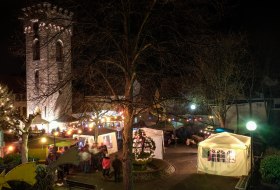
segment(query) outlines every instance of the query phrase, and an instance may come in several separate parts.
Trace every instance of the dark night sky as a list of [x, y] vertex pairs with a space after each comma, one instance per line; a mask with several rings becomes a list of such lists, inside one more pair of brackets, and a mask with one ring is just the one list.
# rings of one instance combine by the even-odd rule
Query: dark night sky
[[4, 5], [3, 3], [1, 6], [2, 10], [0, 13], [0, 20], [2, 25], [1, 29], [0, 42], [0, 47], [1, 67], [0, 74], [16, 74], [24, 72], [24, 66], [23, 61], [18, 58], [17, 58], [10, 53], [10, 45], [11, 47], [10, 41], [12, 35], [15, 30], [18, 30], [18, 32], [21, 32], [22, 30], [21, 26], [18, 26], [19, 23], [17, 14], [20, 10], [24, 1], [20, 0], [21, 1], [14, 1], [10, 0], [12, 1], [6, 1]]
[[[276, 1], [265, 1], [260, 2], [256, 1], [240, 0], [240, 6], [234, 10], [236, 11], [232, 13], [232, 18], [230, 18], [226, 24], [236, 29], [242, 28], [248, 31], [252, 36], [253, 42], [256, 47], [256, 51], [260, 57], [258, 57], [259, 61], [264, 65], [269, 64], [270, 70], [272, 66], [278, 65], [278, 60], [280, 60], [280, 53], [277, 52], [280, 51], [280, 11], [278, 11], [278, 6], [276, 6]], [[0, 74], [10, 74], [24, 72], [24, 65], [23, 61], [13, 57], [9, 53], [9, 40], [16, 29], [19, 32], [23, 31], [17, 18], [20, 11], [26, 1], [22, 0], [10, 0], [5, 2], [5, 5], [3, 5], [2, 10], [8, 11], [8, 14], [1, 10], [1, 23], [2, 23], [0, 39], [0, 52], [2, 68], [0, 71]], [[266, 58], [269, 57], [270, 59]]]

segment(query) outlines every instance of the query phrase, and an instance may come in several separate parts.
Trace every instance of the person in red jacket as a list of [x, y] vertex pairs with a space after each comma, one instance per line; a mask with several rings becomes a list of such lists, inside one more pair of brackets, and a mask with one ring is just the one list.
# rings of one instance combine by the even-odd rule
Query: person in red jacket
[[110, 178], [109, 177], [111, 162], [110, 158], [108, 154], [106, 154], [104, 158], [103, 156], [102, 163], [102, 167], [103, 171], [102, 169], [103, 176], [106, 180], [106, 178]]

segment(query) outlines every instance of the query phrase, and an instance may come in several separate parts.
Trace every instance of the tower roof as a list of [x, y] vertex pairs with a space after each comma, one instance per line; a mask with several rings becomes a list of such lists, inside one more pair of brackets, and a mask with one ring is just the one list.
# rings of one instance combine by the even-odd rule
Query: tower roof
[[30, 6], [22, 9], [23, 13], [23, 19], [33, 19], [38, 16], [41, 18], [39, 19], [54, 18], [54, 17], [56, 18], [58, 17], [62, 19], [72, 19], [73, 13], [73, 12], [67, 10], [56, 6], [52, 4], [47, 2], [43, 2], [36, 5]]
[[22, 8], [22, 16], [18, 19], [23, 20], [24, 24], [24, 33], [27, 34], [31, 34], [33, 33], [35, 28], [36, 28], [40, 31], [44, 30], [48, 30], [56, 33], [59, 32], [65, 32], [71, 35], [72, 35], [72, 22], [73, 12], [67, 10], [47, 2], [42, 2], [44, 3], [39, 3], [35, 5], [29, 6], [25, 8]]

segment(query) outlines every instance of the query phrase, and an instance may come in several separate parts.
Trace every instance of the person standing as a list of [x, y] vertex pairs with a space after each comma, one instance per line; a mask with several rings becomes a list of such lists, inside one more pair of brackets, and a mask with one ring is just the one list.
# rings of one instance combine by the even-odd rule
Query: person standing
[[99, 159], [100, 161], [99, 156], [99, 150], [97, 146], [97, 143], [94, 143], [91, 148], [90, 150], [91, 156], [91, 161], [92, 167], [94, 170], [94, 171], [98, 172], [99, 168], [100, 170], [99, 163]]
[[90, 171], [90, 170], [91, 154], [89, 153], [88, 148], [86, 145], [85, 147], [83, 147], [80, 153], [81, 161], [81, 169], [82, 169], [84, 173], [89, 173]]
[[119, 159], [117, 154], [116, 153], [115, 158], [112, 162], [112, 166], [114, 170], [114, 178], [115, 182], [120, 182], [121, 180], [120, 178], [122, 165], [122, 161]]
[[109, 178], [109, 177], [111, 162], [110, 158], [108, 154], [106, 154], [104, 158], [102, 160], [102, 168], [103, 176], [105, 179]]
[[[58, 165], [57, 170], [57, 185], [63, 185], [64, 177], [64, 173], [62, 165]], [[53, 148], [54, 156], [54, 161], [57, 161], [58, 159], [61, 155], [61, 153], [57, 150], [59, 150], [58, 147], [54, 146]]]
[[[70, 164], [64, 164], [63, 167], [64, 173], [65, 175], [69, 175]], [[66, 145], [64, 148], [64, 153], [68, 151], [69, 149], [68, 145], [67, 147]]]

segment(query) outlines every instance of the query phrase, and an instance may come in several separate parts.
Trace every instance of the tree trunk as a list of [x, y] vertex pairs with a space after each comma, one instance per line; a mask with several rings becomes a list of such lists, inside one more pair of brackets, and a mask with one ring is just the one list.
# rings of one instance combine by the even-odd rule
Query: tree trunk
[[95, 133], [94, 140], [97, 145], [98, 141], [98, 134], [99, 136], [98, 132], [100, 131], [98, 129], [99, 125], [98, 127], [99, 121], [99, 119], [97, 119], [96, 118], [95, 123], [96, 124], [94, 130], [95, 130], [94, 135]]
[[125, 122], [123, 133], [123, 175], [124, 189], [127, 190], [132, 190], [133, 188], [133, 182], [132, 163], [132, 125], [133, 119], [132, 121], [133, 115], [133, 111], [131, 108], [127, 107], [125, 107], [124, 114], [125, 120], [124, 118]]
[[236, 120], [237, 124], [236, 126], [237, 132], [238, 134], [239, 132], [239, 122], [240, 124], [239, 113], [238, 105], [236, 102], [235, 107], [236, 105], [236, 110], [237, 122]]
[[27, 133], [23, 133], [22, 136], [21, 151], [21, 157], [22, 163], [27, 163], [28, 161], [28, 145], [27, 147], [28, 141], [28, 135], [29, 137], [28, 131]]
[[218, 113], [217, 116], [218, 114], [218, 120], [221, 128], [225, 128], [226, 127], [225, 124], [225, 117], [224, 119], [223, 114]]

